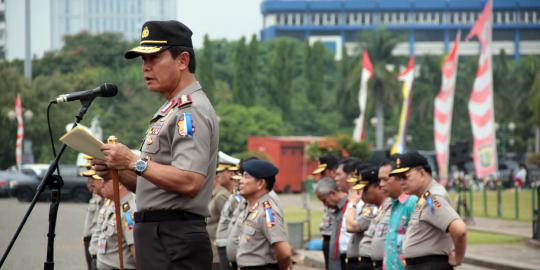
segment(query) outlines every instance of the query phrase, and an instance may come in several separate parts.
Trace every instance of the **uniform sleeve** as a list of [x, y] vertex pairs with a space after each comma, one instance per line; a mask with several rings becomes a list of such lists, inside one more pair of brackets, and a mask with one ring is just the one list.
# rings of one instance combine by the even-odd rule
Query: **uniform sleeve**
[[285, 242], [287, 241], [284, 227], [284, 221], [282, 216], [277, 213], [277, 212], [272, 210], [272, 215], [275, 222], [275, 224], [270, 227], [268, 226], [265, 215], [261, 215], [260, 221], [261, 220], [262, 221], [263, 233], [268, 240], [272, 244], [280, 242]]
[[446, 232], [448, 227], [452, 221], [460, 218], [456, 211], [452, 207], [448, 201], [443, 198], [436, 196], [432, 196], [433, 204], [431, 208], [427, 203], [423, 210], [422, 217], [423, 220], [444, 232]]
[[179, 169], [198, 173], [204, 176], [206, 176], [212, 158], [210, 157], [211, 147], [212, 121], [203, 115], [200, 108], [194, 106], [178, 110], [173, 123], [170, 124], [173, 126], [171, 147], [172, 159], [172, 165]]
[[369, 228], [371, 221], [375, 216], [377, 211], [377, 207], [376, 206], [368, 205], [366, 203], [362, 209], [361, 214], [357, 217], [356, 222], [357, 220], [360, 230], [360, 231], [365, 232]]

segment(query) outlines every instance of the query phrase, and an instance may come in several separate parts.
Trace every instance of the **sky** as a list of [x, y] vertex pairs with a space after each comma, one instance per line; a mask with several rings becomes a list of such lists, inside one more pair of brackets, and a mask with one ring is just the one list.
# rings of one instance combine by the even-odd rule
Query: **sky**
[[178, 20], [184, 23], [193, 30], [192, 40], [195, 47], [198, 48], [202, 47], [203, 39], [205, 34], [209, 35], [210, 39], [215, 39], [224, 38], [228, 40], [237, 40], [243, 36], [250, 37], [255, 33], [258, 37], [262, 26], [262, 17], [260, 9], [261, 0], [178, 0]]

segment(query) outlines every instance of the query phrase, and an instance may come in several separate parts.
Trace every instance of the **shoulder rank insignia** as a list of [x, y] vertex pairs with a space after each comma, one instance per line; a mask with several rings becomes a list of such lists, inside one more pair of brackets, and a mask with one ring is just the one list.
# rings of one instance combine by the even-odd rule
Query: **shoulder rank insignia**
[[177, 99], [174, 99], [170, 100], [168, 104], [160, 111], [165, 114], [166, 113], [173, 107], [177, 104], [179, 100]]
[[183, 113], [180, 119], [177, 123], [178, 129], [178, 134], [183, 137], [192, 137], [194, 132], [194, 130], [191, 113]]
[[275, 225], [275, 221], [273, 216], [272, 209], [271, 205], [269, 201], [265, 201], [264, 203], [263, 201], [263, 205], [265, 212], [266, 224], [269, 229]]
[[191, 94], [187, 94], [189, 95], [182, 95], [178, 100], [176, 104], [179, 109], [191, 104], [192, 104], [192, 99]]
[[363, 207], [361, 215], [364, 216], [371, 216], [371, 207], [370, 207], [366, 205], [366, 206]]
[[130, 206], [128, 202], [124, 202], [126, 203], [122, 204], [122, 208], [123, 212], [126, 212], [130, 210]]

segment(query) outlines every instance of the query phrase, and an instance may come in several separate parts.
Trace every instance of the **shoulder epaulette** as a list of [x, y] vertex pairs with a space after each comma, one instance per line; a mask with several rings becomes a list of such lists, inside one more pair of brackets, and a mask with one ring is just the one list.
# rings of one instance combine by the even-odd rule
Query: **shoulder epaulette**
[[180, 109], [189, 105], [193, 103], [191, 94], [186, 94], [188, 95], [182, 95], [178, 100], [176, 103], [177, 108]]

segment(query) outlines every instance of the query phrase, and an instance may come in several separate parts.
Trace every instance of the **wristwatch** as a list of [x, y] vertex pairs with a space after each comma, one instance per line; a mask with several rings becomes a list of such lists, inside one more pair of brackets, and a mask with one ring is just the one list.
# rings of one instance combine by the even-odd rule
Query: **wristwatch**
[[136, 161], [134, 170], [137, 175], [140, 176], [141, 176], [143, 172], [147, 169], [148, 165], [148, 159], [145, 157]]

